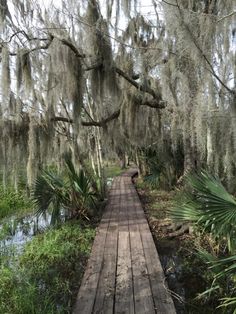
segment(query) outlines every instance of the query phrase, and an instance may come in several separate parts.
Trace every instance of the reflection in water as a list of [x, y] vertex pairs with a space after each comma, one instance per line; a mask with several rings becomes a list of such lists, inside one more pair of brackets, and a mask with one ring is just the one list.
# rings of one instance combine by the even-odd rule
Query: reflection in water
[[19, 219], [19, 218], [12, 217], [7, 221], [1, 224], [0, 225], [0, 250], [1, 250], [14, 245], [16, 252], [19, 253], [22, 249], [25, 243], [31, 240], [33, 236], [42, 231], [50, 225], [51, 218], [51, 214], [46, 214], [39, 217], [33, 215]]

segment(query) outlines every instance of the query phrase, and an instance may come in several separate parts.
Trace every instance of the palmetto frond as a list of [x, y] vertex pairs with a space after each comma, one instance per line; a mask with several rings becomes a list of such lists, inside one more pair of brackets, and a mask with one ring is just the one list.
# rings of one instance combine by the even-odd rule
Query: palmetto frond
[[209, 267], [213, 270], [217, 270], [216, 279], [226, 276], [235, 276], [236, 272], [236, 255], [232, 255], [232, 256], [225, 258], [218, 259], [211, 263], [211, 267]]
[[236, 314], [236, 297], [228, 297], [226, 298], [222, 298], [221, 301], [223, 301], [221, 305], [217, 308], [227, 308], [232, 307], [230, 308], [234, 307], [234, 308], [231, 313], [234, 314]]
[[228, 240], [228, 244], [230, 251], [235, 243], [236, 225], [236, 202], [233, 196], [229, 194], [219, 180], [205, 171], [201, 171], [197, 173], [189, 174], [186, 178], [187, 188], [183, 195], [183, 199], [182, 203], [176, 205], [170, 212], [171, 216], [174, 220], [191, 221], [213, 235], [218, 238], [225, 238]]
[[53, 172], [49, 171], [43, 171], [36, 179], [33, 193], [32, 197], [37, 209], [36, 211], [36, 215], [40, 215], [45, 213], [51, 206], [52, 210], [52, 217], [51, 222], [54, 223], [59, 219], [60, 214], [60, 210], [63, 204], [66, 200], [66, 193], [67, 185], [64, 180]]
[[70, 216], [79, 215], [88, 218], [87, 214], [90, 207], [94, 205], [96, 195], [95, 194], [92, 187], [91, 178], [81, 169], [77, 172], [72, 162], [70, 154], [66, 154], [64, 157], [67, 168], [66, 178], [62, 178], [52, 171], [43, 171], [36, 180], [32, 197], [37, 209], [35, 214], [40, 215], [46, 213], [50, 207], [52, 216], [51, 223], [54, 224], [60, 220], [61, 210], [67, 210]]
[[77, 197], [77, 201], [79, 201], [80, 205], [84, 206], [85, 205], [87, 201], [92, 200], [95, 195], [93, 191], [92, 184], [92, 179], [89, 175], [85, 174], [84, 170], [82, 168], [77, 172], [72, 161], [71, 156], [70, 154], [65, 154], [64, 156], [66, 167], [67, 165], [67, 172], [69, 179], [71, 188], [73, 192], [73, 195]]
[[151, 174], [144, 177], [144, 182], [146, 182], [153, 188], [157, 188], [159, 184], [160, 176], [160, 172], [158, 171], [154, 172], [156, 171], [154, 171], [153, 170]]

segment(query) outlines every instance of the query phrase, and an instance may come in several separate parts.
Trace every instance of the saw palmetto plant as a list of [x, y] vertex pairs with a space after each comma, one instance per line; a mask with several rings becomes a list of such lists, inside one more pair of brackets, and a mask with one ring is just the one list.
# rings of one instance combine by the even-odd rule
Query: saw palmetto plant
[[32, 197], [36, 206], [36, 214], [39, 215], [43, 214], [48, 211], [52, 213], [51, 223], [54, 224], [60, 220], [62, 211], [67, 211], [69, 217], [74, 217], [78, 216], [89, 219], [88, 212], [95, 203], [96, 195], [92, 186], [93, 183], [91, 178], [87, 175], [85, 173], [83, 169], [76, 171], [70, 156], [66, 154], [65, 158], [66, 170], [66, 175], [62, 177], [52, 171], [48, 171], [44, 170], [38, 177], [35, 182], [33, 193]]
[[209, 233], [214, 237], [219, 240], [223, 239], [227, 240], [229, 250], [232, 251], [235, 247], [236, 243], [235, 239], [236, 225], [236, 201], [232, 195], [228, 193], [222, 184], [219, 179], [202, 170], [196, 173], [192, 173], [186, 176], [186, 187], [183, 193], [182, 202], [179, 202], [170, 212], [171, 216], [174, 220], [191, 222], [202, 230]]
[[227, 243], [228, 256], [222, 258], [218, 258], [206, 252], [200, 251], [199, 255], [207, 264], [214, 277], [211, 288], [201, 294], [202, 296], [213, 292], [211, 291], [225, 291], [224, 296], [220, 300], [220, 307], [227, 313], [236, 313], [236, 289], [235, 285], [236, 263], [236, 240], [235, 236], [236, 228], [236, 201], [234, 197], [226, 191], [219, 179], [202, 170], [188, 175], [185, 177], [186, 186], [182, 196], [182, 200], [171, 209], [170, 214], [173, 220], [187, 222], [191, 222], [199, 230], [204, 233], [207, 232], [219, 242], [223, 241]]

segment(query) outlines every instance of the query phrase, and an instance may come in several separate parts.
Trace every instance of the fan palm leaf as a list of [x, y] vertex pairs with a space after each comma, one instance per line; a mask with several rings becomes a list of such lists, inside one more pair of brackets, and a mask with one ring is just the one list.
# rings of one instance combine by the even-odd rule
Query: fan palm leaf
[[69, 153], [64, 155], [65, 165], [66, 163], [67, 168], [67, 172], [69, 179], [71, 190], [70, 200], [69, 207], [73, 207], [71, 208], [76, 209], [81, 213], [87, 218], [84, 214], [87, 208], [91, 206], [91, 202], [93, 206], [96, 195], [93, 191], [93, 181], [91, 177], [87, 174], [85, 174], [85, 172], [82, 168], [78, 171], [77, 172], [75, 168], [71, 158], [71, 153], [70, 155]]
[[67, 184], [63, 180], [63, 179], [58, 176], [54, 173], [50, 171], [43, 171], [37, 178], [35, 182], [34, 191], [32, 197], [37, 209], [35, 214], [38, 216], [46, 213], [51, 206], [52, 210], [52, 214], [51, 223], [54, 224], [59, 220], [60, 214], [60, 210], [67, 198], [66, 195]]
[[235, 248], [236, 216], [236, 202], [233, 196], [229, 194], [221, 183], [219, 179], [209, 174], [205, 171], [201, 171], [197, 173], [189, 174], [186, 178], [187, 188], [183, 196], [183, 200], [181, 204], [177, 204], [171, 209], [170, 214], [173, 220], [188, 221], [193, 222], [204, 230], [211, 233], [213, 235], [218, 238], [227, 238], [229, 249], [232, 250], [232, 244]]
[[96, 194], [94, 192], [90, 176], [86, 175], [83, 169], [76, 171], [71, 158], [71, 154], [65, 154], [64, 158], [67, 170], [65, 179], [51, 171], [43, 171], [36, 180], [34, 190], [32, 197], [37, 208], [36, 215], [40, 215], [46, 213], [51, 208], [52, 210], [51, 223], [54, 224], [60, 219], [61, 210], [64, 209], [69, 213], [68, 217], [81, 216], [88, 218], [88, 211], [95, 203]]

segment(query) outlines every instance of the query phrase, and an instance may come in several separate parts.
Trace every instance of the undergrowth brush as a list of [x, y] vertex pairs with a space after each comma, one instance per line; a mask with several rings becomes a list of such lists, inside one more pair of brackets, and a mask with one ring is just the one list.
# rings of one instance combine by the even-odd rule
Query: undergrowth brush
[[9, 187], [8, 187], [5, 191], [1, 185], [0, 188], [0, 220], [6, 217], [17, 214], [18, 215], [23, 215], [31, 211], [32, 211], [33, 207], [32, 201], [26, 196], [25, 192], [21, 191], [16, 192], [13, 188]]
[[13, 260], [9, 264], [9, 258], [0, 257], [0, 313], [9, 314], [39, 314], [70, 313], [77, 294], [85, 265], [90, 252], [91, 245], [96, 231], [90, 226], [83, 226], [78, 222], [69, 222], [56, 228], [47, 231], [34, 237], [32, 241], [26, 244], [23, 253], [20, 257], [11, 259]]

